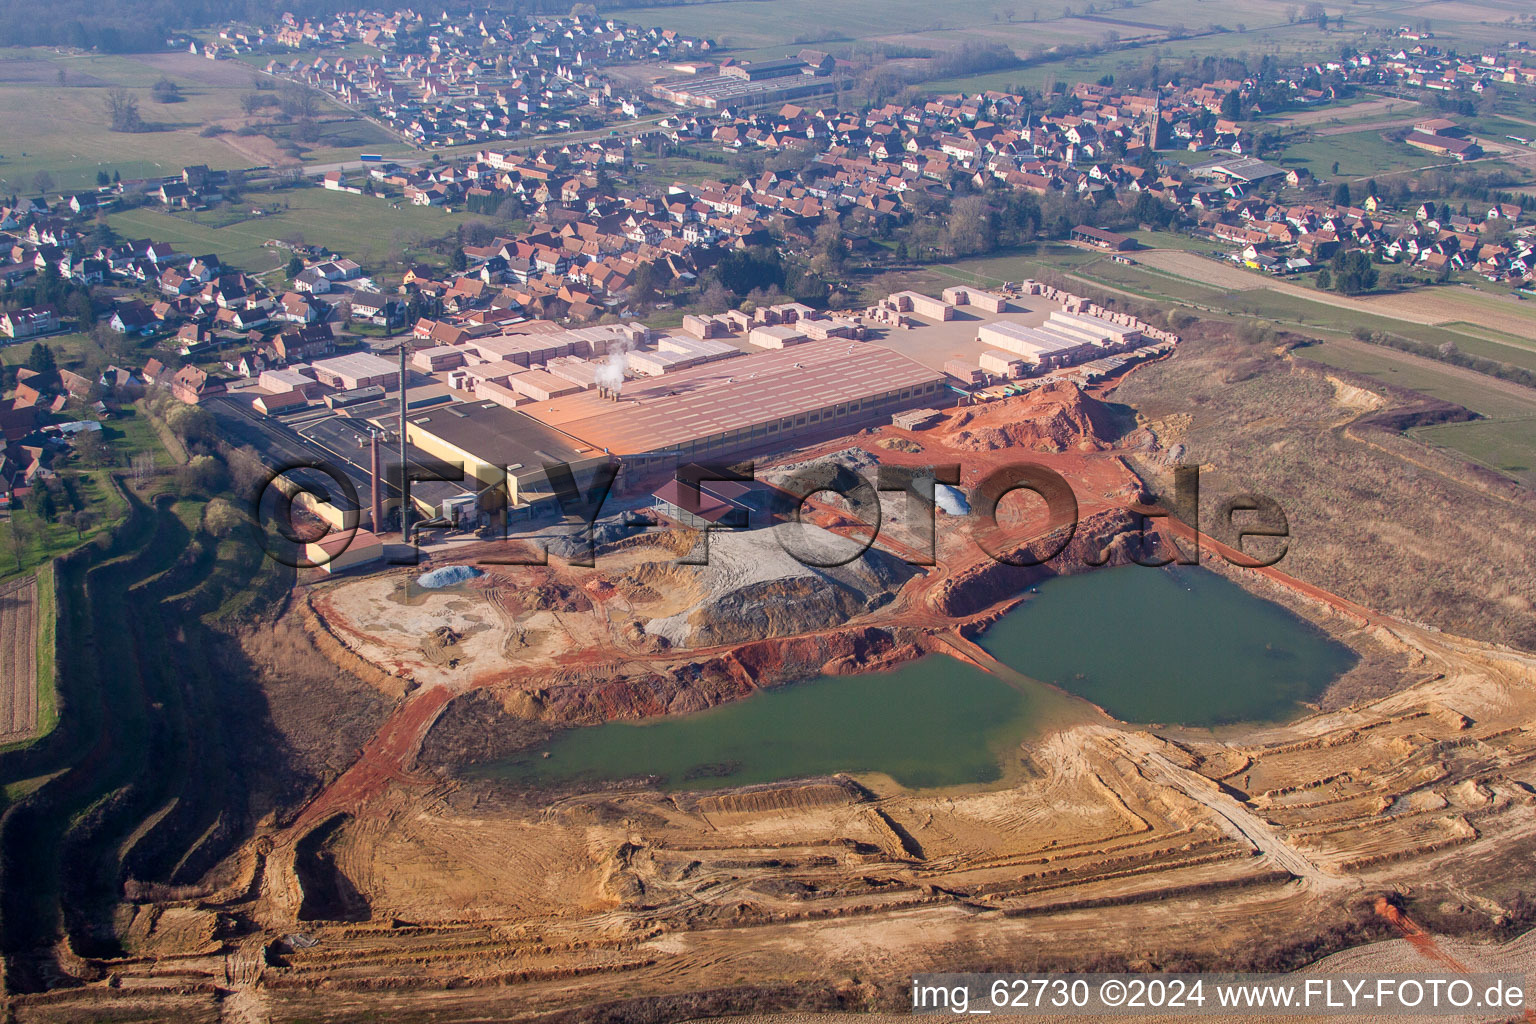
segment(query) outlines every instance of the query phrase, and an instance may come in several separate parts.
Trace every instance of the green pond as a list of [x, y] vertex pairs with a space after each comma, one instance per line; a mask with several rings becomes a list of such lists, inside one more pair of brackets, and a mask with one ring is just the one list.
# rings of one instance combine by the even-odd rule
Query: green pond
[[1214, 572], [1190, 567], [1147, 568], [1131, 566], [1050, 579], [1021, 607], [990, 628], [980, 642], [998, 660], [1035, 679], [1052, 683], [1128, 722], [1207, 726], [1243, 721], [1272, 721], [1294, 716], [1300, 702], [1314, 699], [1357, 661], [1353, 652], [1286, 608], [1260, 598]]
[[1126, 567], [1049, 580], [981, 638], [988, 652], [1023, 675], [1007, 681], [949, 657], [931, 656], [889, 672], [825, 678], [767, 690], [742, 701], [690, 715], [573, 729], [557, 735], [542, 749], [480, 767], [478, 774], [528, 782], [594, 781], [646, 777], [669, 789], [708, 789], [843, 772], [883, 773], [909, 789], [992, 782], [1000, 778], [1009, 751], [1025, 738], [1082, 714], [1082, 706], [1037, 679], [1089, 700], [1125, 721], [1196, 725], [1289, 717], [1353, 664], [1354, 655], [1307, 622], [1206, 570]]
[[751, 784], [841, 772], [883, 772], [908, 788], [927, 788], [996, 780], [1005, 751], [1024, 737], [1039, 699], [971, 666], [946, 657], [931, 656], [889, 672], [843, 677], [827, 677], [761, 692], [745, 700], [689, 715], [636, 722], [616, 722], [564, 732], [547, 744], [548, 759], [539, 752], [486, 767], [486, 774], [529, 780], [613, 779], [652, 775], [669, 788], [701, 789]]

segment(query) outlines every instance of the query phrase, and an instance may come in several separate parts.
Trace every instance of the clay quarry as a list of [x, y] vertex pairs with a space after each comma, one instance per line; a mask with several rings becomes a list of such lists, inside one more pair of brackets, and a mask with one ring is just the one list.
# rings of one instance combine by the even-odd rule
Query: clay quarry
[[[1207, 539], [1206, 562], [1246, 588], [1285, 605], [1355, 651], [1374, 685], [1359, 699], [1339, 690], [1290, 723], [1201, 729], [1130, 727], [1080, 699], [1008, 756], [1002, 783], [910, 792], [883, 776], [856, 773], [705, 791], [622, 782], [537, 789], [476, 776], [473, 764], [541, 746], [561, 728], [699, 711], [814, 676], [869, 672], [934, 654], [1008, 676], [974, 641], [1040, 579], [1130, 557], [1135, 510], [1152, 499], [1137, 467], [1163, 459], [1165, 442], [1100, 389], [1059, 382], [1026, 395], [951, 411], [925, 429], [873, 428], [793, 455], [905, 467], [959, 463], [966, 494], [996, 468], [1028, 459], [1071, 482], [1080, 525], [1047, 568], [1008, 566], [982, 547], [1018, 554], [1062, 536], [1038, 500], [1005, 500], [991, 535], [939, 512], [934, 565], [910, 565], [927, 543], [899, 494], [887, 496], [875, 546], [847, 564], [817, 569], [787, 555], [774, 530], [711, 533], [708, 565], [681, 564], [702, 538], [683, 528], [601, 534], [591, 569], [550, 554], [547, 565], [491, 565], [508, 543], [459, 544], [420, 566], [303, 582], [276, 627], [312, 665], [305, 689], [273, 696], [273, 722], [298, 755], [325, 745], [329, 764], [302, 798], [267, 812], [248, 841], [195, 885], [136, 889], [127, 959], [70, 961], [79, 984], [14, 1001], [15, 1020], [77, 1020], [90, 1008], [147, 1020], [687, 1020], [732, 1013], [899, 1010], [912, 972], [969, 969], [1293, 969], [1329, 951], [1401, 935], [1375, 907], [1380, 896], [1429, 901], [1446, 920], [1509, 925], [1526, 912], [1514, 895], [1536, 843], [1536, 656], [1378, 613], [1274, 569], [1235, 569]], [[859, 546], [869, 533], [844, 504], [818, 499], [807, 507], [809, 544]], [[484, 574], [436, 591], [413, 584], [425, 567], [477, 563]], [[1337, 430], [1363, 412], [1340, 401]]]

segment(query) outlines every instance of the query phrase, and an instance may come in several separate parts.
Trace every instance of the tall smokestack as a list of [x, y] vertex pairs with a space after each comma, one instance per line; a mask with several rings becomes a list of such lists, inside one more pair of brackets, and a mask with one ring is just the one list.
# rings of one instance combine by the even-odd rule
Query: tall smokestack
[[381, 480], [382, 464], [378, 430], [371, 430], [370, 474], [371, 482], [371, 529], [376, 535], [383, 532], [383, 501]]
[[402, 339], [399, 351], [399, 438], [401, 477], [401, 541], [409, 543], [410, 514], [410, 489], [407, 454], [407, 437], [406, 426], [407, 404], [406, 390], [407, 372], [406, 368], [407, 342]]

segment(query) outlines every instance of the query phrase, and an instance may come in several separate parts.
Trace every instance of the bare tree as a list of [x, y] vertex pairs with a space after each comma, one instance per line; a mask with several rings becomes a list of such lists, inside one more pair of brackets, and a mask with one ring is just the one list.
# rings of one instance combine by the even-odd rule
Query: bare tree
[[55, 184], [53, 177], [45, 170], [40, 170], [34, 175], [32, 183], [35, 189], [41, 194], [45, 194], [51, 191]]
[[154, 471], [155, 463], [153, 454], [147, 451], [134, 454], [130, 464], [131, 475], [135, 487], [141, 489], [148, 478]]
[[136, 132], [142, 130], [143, 124], [139, 111], [137, 97], [123, 88], [113, 88], [107, 93], [105, 103], [112, 131], [125, 132]]
[[286, 113], [301, 119], [314, 119], [319, 109], [319, 94], [315, 89], [302, 83], [290, 82], [284, 86], [283, 106]]
[[30, 542], [32, 532], [29, 525], [18, 519], [14, 509], [10, 517], [7, 533], [7, 540], [15, 561], [17, 572], [23, 567], [23, 556]]

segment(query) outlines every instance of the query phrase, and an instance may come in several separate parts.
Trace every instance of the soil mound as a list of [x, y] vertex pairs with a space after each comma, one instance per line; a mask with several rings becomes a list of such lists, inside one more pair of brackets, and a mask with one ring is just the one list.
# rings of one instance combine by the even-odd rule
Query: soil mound
[[1107, 449], [1115, 433], [1111, 415], [1105, 405], [1085, 393], [1072, 381], [1053, 381], [1036, 389], [1021, 399], [968, 408], [954, 415], [941, 429], [953, 447], [978, 451], [987, 451], [1016, 447], [1051, 453], [1072, 450], [1097, 451]]
[[458, 584], [483, 575], [482, 571], [474, 567], [463, 565], [448, 565], [422, 574], [417, 581], [418, 586], [429, 589], [438, 589]]
[[849, 559], [847, 542], [809, 524], [802, 528], [784, 524], [747, 533], [721, 532], [712, 537], [706, 566], [646, 566], [629, 574], [625, 582], [672, 595], [681, 606], [675, 613], [647, 620], [644, 629], [678, 647], [707, 647], [809, 633], [843, 624], [890, 601], [915, 571], [903, 562], [873, 547]]

